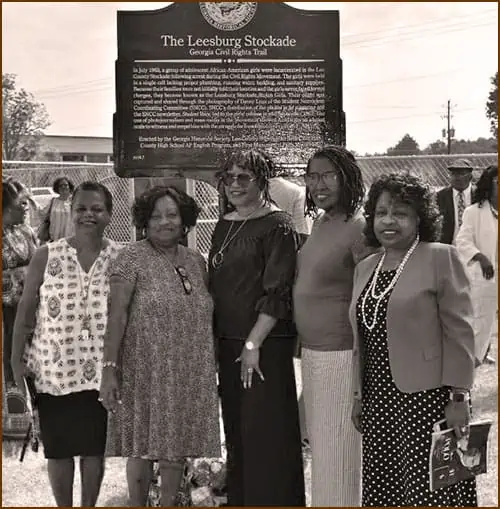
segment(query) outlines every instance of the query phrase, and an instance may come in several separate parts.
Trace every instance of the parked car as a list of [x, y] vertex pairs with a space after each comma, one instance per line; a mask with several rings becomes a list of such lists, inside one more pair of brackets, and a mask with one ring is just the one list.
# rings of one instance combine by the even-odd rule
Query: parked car
[[39, 209], [43, 209], [48, 206], [50, 202], [54, 197], [58, 196], [51, 187], [33, 187], [30, 191], [33, 198]]

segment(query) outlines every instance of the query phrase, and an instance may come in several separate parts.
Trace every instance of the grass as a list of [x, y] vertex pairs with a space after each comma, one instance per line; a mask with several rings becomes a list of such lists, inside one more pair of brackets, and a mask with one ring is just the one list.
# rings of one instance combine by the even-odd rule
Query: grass
[[[41, 450], [36, 454], [28, 451], [23, 462], [19, 463], [20, 444], [15, 442], [4, 442], [2, 453], [2, 507], [17, 507], [21, 506], [42, 507], [55, 506], [48, 482], [46, 464]], [[488, 473], [478, 477], [479, 506], [484, 507], [498, 507], [498, 473], [497, 469], [498, 447], [498, 376], [497, 365], [492, 366], [482, 366], [478, 371], [473, 392], [474, 418], [492, 418], [493, 426], [490, 432], [488, 467]], [[122, 507], [127, 505], [127, 492], [125, 472], [125, 460], [118, 458], [107, 459], [105, 475], [98, 504], [102, 507]], [[75, 504], [79, 504], [80, 496], [80, 482], [78, 468], [76, 468], [75, 479]], [[307, 500], [310, 500], [310, 462], [306, 461], [305, 472], [307, 491]], [[498, 360], [498, 336], [494, 337], [491, 354]]]

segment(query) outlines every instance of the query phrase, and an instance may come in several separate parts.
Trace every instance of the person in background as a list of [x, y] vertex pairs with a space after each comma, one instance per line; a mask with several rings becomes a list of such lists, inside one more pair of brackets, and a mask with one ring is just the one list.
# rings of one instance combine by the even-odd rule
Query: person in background
[[104, 451], [106, 434], [107, 412], [97, 399], [101, 376], [104, 334], [108, 316], [107, 305], [109, 290], [109, 265], [119, 252], [119, 246], [104, 236], [104, 230], [109, 223], [112, 211], [112, 195], [106, 187], [97, 182], [85, 182], [78, 186], [72, 197], [71, 211], [75, 235], [45, 245], [37, 250], [30, 264], [14, 328], [14, 342], [11, 361], [17, 387], [24, 387], [23, 376], [32, 376], [36, 388], [41, 437], [48, 462], [47, 470], [52, 491], [58, 506], [69, 507], [73, 506], [74, 458], [80, 456], [81, 506], [95, 507], [104, 473]]
[[199, 209], [194, 199], [174, 187], [157, 186], [148, 190], [136, 199], [133, 208], [134, 222], [138, 229], [145, 231], [145, 239], [124, 247], [111, 269], [111, 287], [110, 310], [106, 336], [101, 391], [102, 404], [110, 411], [106, 451], [107, 456], [127, 457], [127, 478], [131, 507], [145, 507], [153, 474], [153, 461], [159, 461], [162, 506], [173, 506], [180, 487], [186, 457], [221, 457], [216, 370], [213, 334], [213, 303], [207, 287], [207, 276], [205, 262], [201, 254], [181, 245], [182, 240], [196, 223]]
[[488, 355], [498, 304], [497, 284], [498, 258], [498, 165], [492, 165], [484, 170], [478, 182], [473, 198], [473, 204], [465, 210], [462, 224], [456, 239], [456, 245], [470, 279], [472, 288], [472, 299], [474, 310], [475, 351], [476, 365], [483, 363], [495, 363], [494, 359]]
[[25, 224], [26, 219], [29, 208], [29, 197], [28, 192], [24, 185], [13, 179], [2, 180], [2, 274], [2, 310], [3, 332], [3, 373], [6, 389], [11, 389], [15, 383], [10, 361], [12, 350], [13, 332], [18, 304], [22, 294], [29, 263], [37, 247], [36, 237], [32, 229]]
[[[293, 223], [297, 232], [301, 238], [301, 244], [304, 243], [311, 231], [312, 221], [310, 217], [305, 214], [305, 200], [306, 196], [305, 187], [297, 184], [286, 179], [282, 176], [275, 176], [269, 179], [269, 193], [270, 197], [277, 205], [282, 210], [288, 213], [292, 217]], [[309, 441], [306, 427], [304, 402], [303, 398], [302, 389], [298, 393], [299, 417], [302, 441], [303, 445], [308, 445]], [[300, 348], [300, 340], [298, 340], [298, 348]], [[273, 170], [273, 174], [276, 174], [276, 170]], [[273, 162], [268, 158], [271, 164]]]
[[237, 152], [227, 160], [220, 176], [220, 186], [223, 192], [224, 214], [215, 227], [209, 258], [210, 289], [214, 300], [214, 325], [218, 345], [219, 383], [227, 451], [227, 482], [228, 504], [232, 506], [305, 506], [305, 496], [297, 397], [293, 361], [296, 333], [292, 318], [292, 292], [299, 239], [289, 215], [270, 202], [268, 185], [272, 170], [269, 160], [260, 150]]
[[305, 200], [306, 196], [305, 187], [301, 186], [281, 176], [277, 176], [269, 179], [269, 194], [271, 198], [278, 206], [282, 210], [288, 213], [292, 218], [296, 231], [301, 235], [307, 236], [311, 233], [312, 222], [310, 217], [306, 216], [305, 211]]
[[446, 244], [454, 244], [458, 232], [462, 223], [464, 210], [472, 203], [473, 186], [471, 185], [473, 168], [471, 162], [465, 159], [456, 159], [448, 168], [450, 175], [450, 185], [442, 189], [437, 192], [437, 203], [441, 214], [443, 218], [441, 235], [439, 241]]
[[431, 493], [429, 478], [429, 458], [433, 426], [438, 421], [446, 419], [448, 427], [453, 428], [458, 439], [469, 433], [470, 407], [470, 391], [474, 376], [474, 334], [472, 324], [472, 305], [467, 275], [455, 247], [437, 242], [439, 237], [440, 219], [431, 188], [413, 175], [390, 174], [377, 179], [370, 189], [365, 207], [366, 227], [365, 232], [368, 244], [384, 249], [362, 260], [355, 268], [353, 294], [349, 314], [354, 336], [353, 360], [354, 376], [352, 420], [362, 435], [362, 506], [420, 507], [469, 507], [478, 505], [475, 480], [471, 478]]
[[[47, 206], [41, 213], [41, 218], [47, 218], [49, 225], [48, 233], [49, 237], [49, 241], [55, 241], [62, 238], [69, 237], [73, 231], [73, 225], [71, 217], [71, 199], [74, 189], [74, 185], [70, 180], [65, 177], [60, 177], [55, 180], [53, 184], [53, 191], [59, 195], [53, 198]], [[39, 239], [44, 243], [45, 239]]]
[[295, 323], [301, 340], [302, 376], [307, 428], [312, 455], [312, 506], [359, 506], [360, 484], [360, 438], [350, 421], [351, 397], [351, 363], [353, 338], [348, 316], [348, 308], [352, 293], [352, 279], [356, 263], [374, 250], [366, 250], [363, 234], [365, 223], [361, 210], [365, 190], [360, 169], [351, 153], [341, 147], [332, 146], [318, 150], [308, 162], [305, 177], [307, 192], [307, 213], [317, 216], [312, 232], [299, 253], [297, 276], [293, 293]]

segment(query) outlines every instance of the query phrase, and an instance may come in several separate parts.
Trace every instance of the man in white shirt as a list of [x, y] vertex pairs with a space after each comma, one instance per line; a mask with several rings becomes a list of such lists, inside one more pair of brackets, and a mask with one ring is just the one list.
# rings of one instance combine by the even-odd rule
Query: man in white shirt
[[299, 234], [309, 234], [311, 229], [312, 223], [311, 219], [305, 216], [305, 187], [301, 186], [282, 177], [274, 177], [269, 180], [269, 193], [272, 199], [275, 201], [279, 208], [291, 215], [296, 229]]
[[465, 159], [456, 159], [448, 168], [450, 175], [450, 186], [440, 190], [437, 194], [437, 200], [440, 211], [443, 217], [443, 224], [440, 242], [448, 244], [454, 244], [458, 232], [462, 223], [462, 218], [465, 208], [471, 205], [473, 189], [471, 182], [473, 169], [471, 162]]

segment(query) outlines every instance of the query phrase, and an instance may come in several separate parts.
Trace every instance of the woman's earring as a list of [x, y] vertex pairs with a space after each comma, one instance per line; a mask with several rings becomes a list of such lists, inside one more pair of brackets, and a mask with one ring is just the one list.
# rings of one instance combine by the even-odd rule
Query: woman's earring
[[186, 235], [189, 233], [189, 227], [185, 226], [183, 226], [183, 234]]

